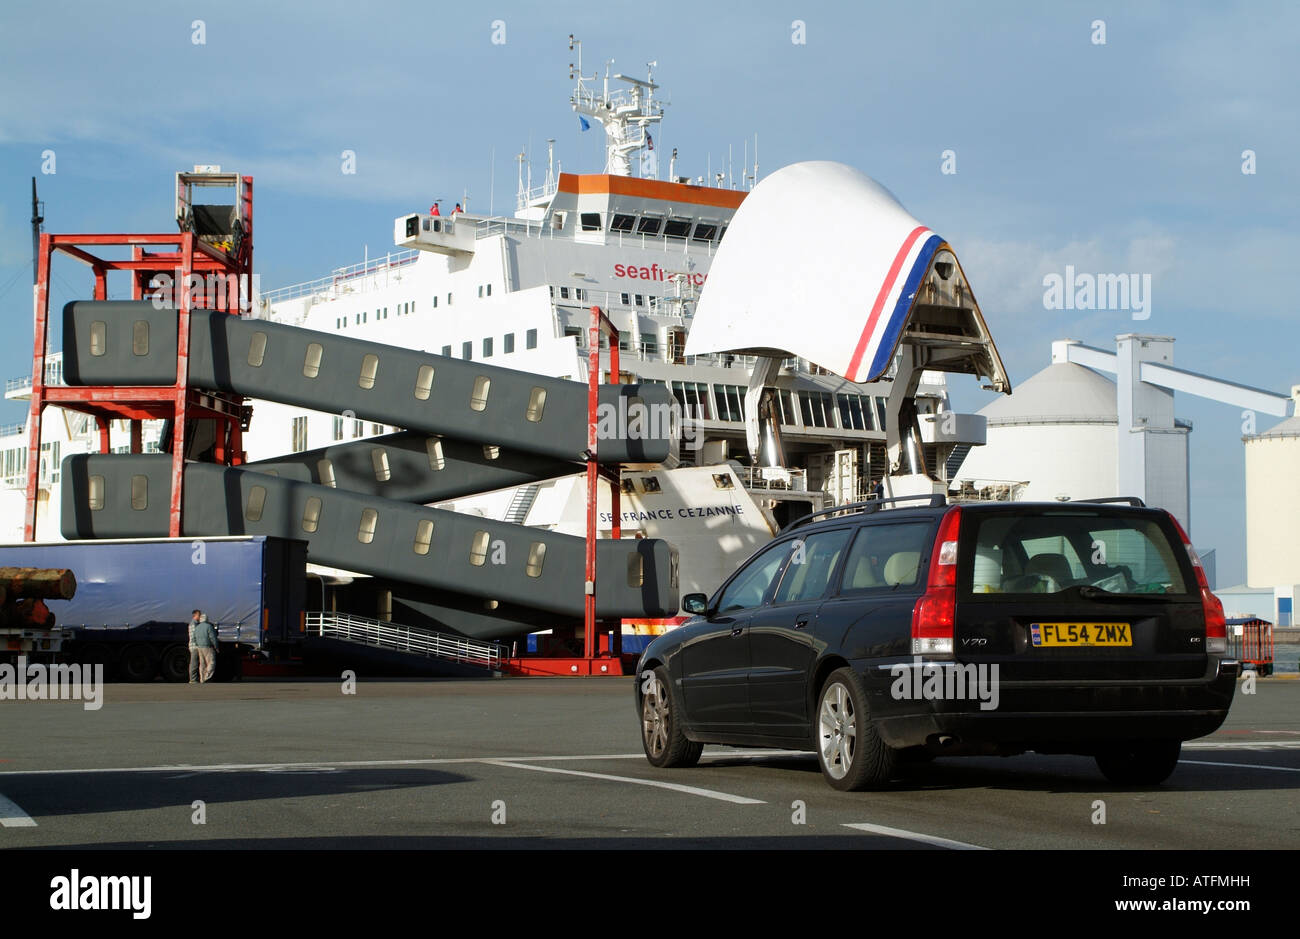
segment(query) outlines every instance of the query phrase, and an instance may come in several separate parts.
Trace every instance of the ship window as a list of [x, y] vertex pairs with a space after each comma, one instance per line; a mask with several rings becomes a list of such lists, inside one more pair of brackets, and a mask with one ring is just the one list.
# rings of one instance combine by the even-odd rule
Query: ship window
[[261, 520], [265, 504], [266, 490], [263, 486], [255, 485], [250, 488], [246, 506], [245, 515], [246, 520], [256, 522]]
[[638, 233], [650, 235], [658, 235], [662, 224], [662, 219], [650, 216], [646, 216], [639, 219], [637, 225], [637, 229]]
[[302, 521], [302, 528], [304, 532], [312, 533], [318, 531], [322, 503], [320, 497], [312, 496], [306, 500]]
[[637, 588], [643, 586], [644, 576], [643, 556], [639, 553], [634, 552], [628, 555], [627, 574], [627, 585], [632, 588]]
[[720, 490], [729, 490], [734, 488], [734, 484], [730, 475], [725, 473], [712, 474], [715, 487]]
[[417, 526], [417, 530], [413, 546], [414, 553], [418, 555], [427, 555], [430, 549], [434, 527], [434, 521], [426, 519], [420, 521]]
[[724, 237], [727, 231], [728, 227], [729, 226], [723, 225], [719, 233], [719, 241]]
[[486, 285], [486, 295], [491, 298], [492, 292], [492, 286], [490, 283]]
[[491, 337], [487, 337], [482, 340], [482, 354], [484, 358], [491, 357], [493, 354], [493, 340]]
[[426, 441], [426, 451], [429, 465], [431, 470], [439, 471], [445, 468], [445, 462], [441, 438], [437, 437], [429, 437]]
[[503, 340], [503, 354], [510, 354], [514, 352], [515, 348], [515, 336], [512, 332], [504, 335]]
[[537, 349], [537, 329], [529, 329], [526, 333], [526, 349]]
[[361, 438], [364, 434], [364, 421], [354, 419], [353, 422], [352, 434], [353, 438]]
[[484, 289], [483, 285], [478, 285], [478, 297], [481, 298], [484, 296]]
[[98, 511], [103, 509], [105, 500], [104, 494], [105, 490], [104, 483], [104, 477], [101, 475], [93, 475], [89, 477], [88, 496], [89, 508], [93, 511]]
[[267, 334], [261, 331], [257, 331], [251, 336], [247, 360], [248, 365], [254, 367], [259, 367], [263, 364], [267, 343]]
[[531, 543], [525, 569], [527, 576], [536, 578], [541, 576], [546, 550], [546, 545], [542, 542]]
[[378, 363], [378, 355], [374, 354], [366, 354], [363, 359], [359, 381], [359, 387], [363, 389], [372, 389], [375, 385]]
[[739, 422], [744, 420], [743, 401], [744, 389], [736, 385], [714, 385], [714, 396], [717, 407], [717, 419], [722, 420]]
[[583, 337], [583, 332], [581, 328], [576, 326], [566, 326], [564, 332], [565, 337], [569, 337], [571, 336], [576, 338], [578, 348], [584, 348]]
[[868, 429], [867, 424], [869, 417], [864, 421], [860, 395], [852, 394], [837, 394], [836, 399], [840, 415], [841, 427], [848, 429], [862, 430]]
[[711, 241], [716, 237], [718, 225], [705, 223], [701, 223], [696, 225], [692, 236], [693, 240], [705, 242]]
[[133, 325], [133, 354], [136, 356], [147, 356], [149, 351], [149, 323], [145, 320], [136, 320]]
[[149, 507], [149, 476], [131, 476], [131, 510], [140, 511]]
[[487, 405], [490, 388], [490, 379], [485, 376], [478, 376], [475, 380], [469, 404], [472, 410], [479, 411], [484, 411]]
[[373, 542], [374, 537], [377, 526], [377, 510], [371, 508], [367, 508], [362, 511], [361, 519], [358, 530], [358, 541], [364, 544], [368, 544]]
[[539, 387], [533, 387], [530, 394], [529, 401], [526, 412], [526, 419], [530, 422], [539, 422], [542, 420], [546, 399], [546, 389]]
[[644, 306], [644, 299], [643, 295], [637, 294], [635, 297], [635, 306]]
[[317, 465], [317, 472], [320, 484], [335, 489], [337, 485], [331, 459], [320, 459]]
[[447, 299], [447, 303], [449, 306], [453, 304], [453, 293], [449, 291]]
[[661, 486], [656, 476], [648, 476], [641, 479], [643, 490], [646, 493], [656, 493], [661, 492]]
[[475, 532], [472, 540], [469, 560], [472, 566], [482, 566], [486, 563], [490, 539], [489, 532], [480, 530]]
[[434, 295], [432, 299], [432, 308], [436, 309], [438, 305], [438, 296]]
[[599, 213], [581, 213], [580, 218], [581, 229], [584, 231], [601, 231], [601, 217]]
[[468, 361], [472, 359], [472, 341], [466, 341], [462, 343], [462, 359]]
[[801, 391], [799, 395], [800, 407], [803, 420], [805, 426], [820, 427], [835, 427], [834, 402], [831, 394], [826, 392], [812, 391]]
[[684, 416], [690, 419], [711, 420], [708, 385], [701, 383], [673, 381], [670, 386], [673, 394], [682, 408]]
[[555, 212], [552, 219], [552, 226], [554, 230], [561, 230], [564, 228], [566, 212]]
[[569, 288], [566, 286], [562, 286], [560, 289], [560, 295], [561, 299], [568, 299], [570, 294], [569, 293]]
[[611, 231], [624, 232], [628, 232], [632, 231], [635, 221], [635, 217], [627, 214], [613, 214], [609, 227]]
[[90, 354], [93, 356], [101, 356], [105, 355], [106, 349], [106, 323], [103, 321], [93, 321], [90, 325]]
[[630, 305], [630, 293], [621, 293], [620, 296], [621, 303], [624, 305]]
[[685, 238], [689, 233], [691, 228], [692, 220], [688, 218], [683, 219], [671, 219], [666, 222], [664, 228], [665, 235], [669, 237]]
[[320, 343], [313, 342], [308, 344], [304, 361], [303, 372], [304, 377], [315, 379], [318, 376], [323, 354], [323, 349]]
[[493, 445], [484, 445], [483, 448], [484, 459], [491, 461], [499, 459], [500, 454], [500, 450], [499, 446]]
[[442, 348], [442, 355], [448, 358], [452, 356], [452, 345], [444, 345]]
[[391, 473], [387, 453], [384, 448], [373, 448], [371, 452], [371, 457], [372, 467], [376, 481], [381, 482], [387, 482], [391, 477]]
[[653, 358], [657, 353], [657, 337], [653, 335], [643, 335], [640, 340], [640, 344], [642, 356], [648, 358]]
[[621, 491], [626, 494], [635, 494], [636, 490], [635, 487], [634, 480], [630, 478], [623, 478], [620, 483]]
[[[426, 400], [430, 397], [435, 371], [432, 365], [422, 365], [418, 371], [414, 394], [417, 400]], [[450, 354], [450, 347], [445, 347], [444, 354]]]

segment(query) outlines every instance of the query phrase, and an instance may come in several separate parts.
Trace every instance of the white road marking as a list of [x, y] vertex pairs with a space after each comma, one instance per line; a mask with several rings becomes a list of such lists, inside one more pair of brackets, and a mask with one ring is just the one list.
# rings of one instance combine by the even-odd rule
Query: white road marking
[[1260, 764], [1244, 764], [1217, 762], [1194, 760], [1181, 760], [1178, 762], [1196, 765], [1201, 765], [1236, 768], [1246, 768], [1300, 773], [1300, 768], [1276, 766]]
[[670, 790], [736, 804], [752, 805], [765, 804], [763, 801], [713, 790], [656, 780], [571, 770], [503, 760], [484, 760], [490, 765], [511, 767], [548, 773], [570, 775], [582, 777], [641, 785]]
[[938, 837], [869, 823], [845, 823], [844, 826], [862, 831], [915, 841], [954, 850], [992, 850], [986, 847]]
[[15, 803], [0, 793], [0, 827], [37, 827], [36, 821], [29, 816]]
[[1245, 739], [1235, 742], [1189, 742], [1183, 744], [1183, 750], [1249, 750], [1264, 749], [1287, 750], [1300, 749], [1300, 741], [1257, 741]]
[[[621, 760], [628, 759], [645, 759], [644, 752], [615, 754], [508, 756], [348, 761], [322, 761], [291, 763], [199, 764], [178, 764], [132, 767], [100, 767], [75, 769], [8, 770], [0, 771], [0, 776], [69, 775], [100, 773], [137, 773], [166, 772], [194, 774], [199, 773], [246, 771], [287, 772], [298, 770], [326, 771], [332, 768], [447, 765], [501, 761], [528, 762]], [[783, 755], [796, 755], [798, 751], [776, 750], [736, 750], [738, 751], [704, 752], [702, 760], [721, 759], [754, 758]]]

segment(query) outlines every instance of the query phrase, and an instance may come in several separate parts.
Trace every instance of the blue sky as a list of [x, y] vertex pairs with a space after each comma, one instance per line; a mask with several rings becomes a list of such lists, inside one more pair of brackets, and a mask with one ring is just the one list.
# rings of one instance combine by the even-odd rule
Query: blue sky
[[[389, 249], [394, 216], [469, 192], [474, 211], [513, 207], [517, 152], [528, 147], [542, 174], [549, 136], [566, 171], [599, 172], [603, 152], [597, 131], [582, 135], [568, 105], [568, 33], [583, 39], [586, 73], [613, 57], [616, 70], [640, 76], [653, 58], [669, 107], [657, 144], [662, 154], [679, 149], [679, 174], [702, 175], [758, 136], [760, 176], [800, 159], [842, 160], [881, 180], [917, 216], [955, 245], [1015, 382], [1048, 364], [1051, 339], [1069, 336], [1109, 349], [1117, 333], [1138, 331], [1176, 336], [1177, 365], [1285, 393], [1300, 375], [1288, 272], [1300, 246], [1297, 175], [1300, 7], [1282, 3], [912, 3], [891, 8], [816, 2], [678, 3], [296, 4], [126, 1], [114, 4], [8, 3], [0, 13], [0, 369], [13, 376], [30, 372], [30, 177], [37, 174], [49, 231], [168, 231], [172, 225], [171, 174], [201, 161], [256, 176], [256, 263], [264, 288], [305, 280]], [[1191, 420], [1192, 524], [1197, 543], [1217, 548], [1221, 586], [1244, 580], [1244, 491], [1240, 409], [1179, 395], [1178, 414]], [[1136, 323], [1125, 313], [1044, 310], [1042, 278], [1069, 265], [1082, 272], [1151, 274], [1152, 317]], [[54, 305], [88, 295], [89, 276], [72, 261], [56, 266]], [[989, 398], [964, 379], [954, 381], [958, 408], [977, 409]], [[21, 404], [0, 404], [0, 422], [23, 420]], [[356, 151], [356, 174], [340, 172], [343, 150]], [[956, 151], [956, 174], [940, 172], [944, 150]], [[1242, 174], [1243, 150], [1255, 151], [1256, 173]], [[505, 21], [505, 44], [492, 44], [493, 20]], [[45, 150], [55, 151], [56, 173], [41, 174]], [[795, 20], [803, 21], [806, 44], [791, 43]], [[1096, 19], [1105, 22], [1105, 45], [1093, 43]], [[792, 226], [817, 223], [791, 207]], [[205, 43], [194, 44], [194, 20], [203, 20]]]

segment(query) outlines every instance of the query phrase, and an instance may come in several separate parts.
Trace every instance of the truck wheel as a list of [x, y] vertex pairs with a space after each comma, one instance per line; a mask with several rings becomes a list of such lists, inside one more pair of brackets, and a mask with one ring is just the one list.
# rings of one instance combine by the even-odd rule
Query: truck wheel
[[108, 646], [98, 643], [88, 643], [83, 645], [79, 643], [77, 649], [71, 654], [78, 664], [102, 665], [107, 675], [112, 672], [115, 664], [113, 655]]
[[160, 670], [163, 680], [170, 682], [184, 682], [188, 680], [189, 653], [188, 647], [183, 645], [173, 645], [165, 648], [160, 661]]
[[152, 680], [157, 672], [158, 662], [157, 652], [150, 646], [143, 644], [135, 644], [127, 647], [123, 652], [119, 664], [119, 673], [123, 681], [132, 682], [147, 682]]

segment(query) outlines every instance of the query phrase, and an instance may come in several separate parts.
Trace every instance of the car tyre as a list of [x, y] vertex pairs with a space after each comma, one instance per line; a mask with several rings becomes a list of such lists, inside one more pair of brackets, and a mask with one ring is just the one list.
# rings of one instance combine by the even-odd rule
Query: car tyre
[[1153, 785], [1162, 783], [1174, 772], [1181, 754], [1181, 740], [1159, 740], [1134, 742], [1108, 748], [1097, 753], [1095, 757], [1098, 767], [1107, 779], [1116, 785]]
[[683, 734], [678, 716], [681, 712], [673, 695], [670, 677], [665, 667], [659, 666], [648, 676], [644, 678], [641, 697], [641, 717], [643, 749], [649, 762], [656, 767], [668, 768], [693, 766], [698, 763], [703, 747], [702, 743], [692, 742]]
[[840, 668], [828, 676], [819, 696], [814, 725], [819, 765], [828, 784], [840, 791], [857, 791], [882, 788], [888, 785], [898, 765], [898, 751], [888, 746], [879, 735], [870, 717], [866, 692], [860, 677], [851, 668]]

